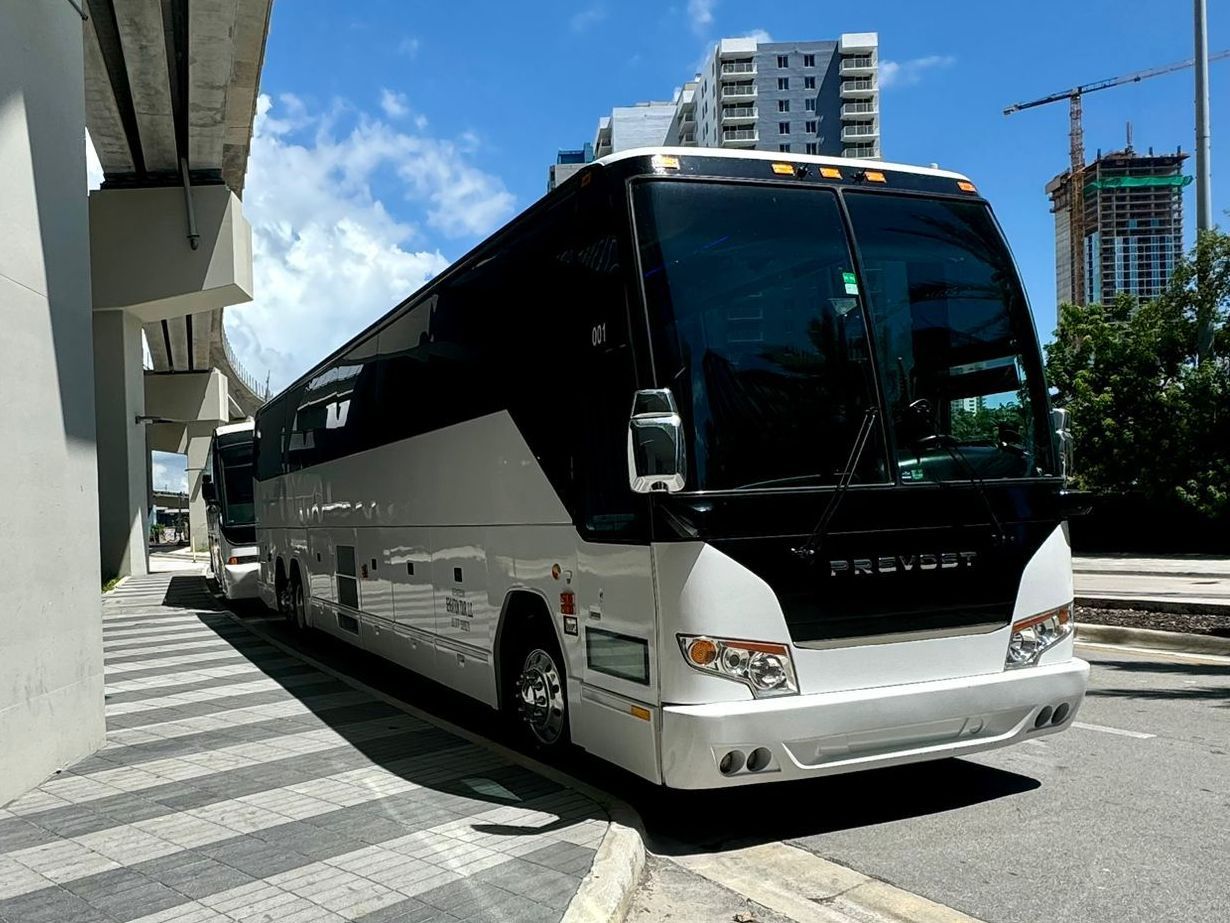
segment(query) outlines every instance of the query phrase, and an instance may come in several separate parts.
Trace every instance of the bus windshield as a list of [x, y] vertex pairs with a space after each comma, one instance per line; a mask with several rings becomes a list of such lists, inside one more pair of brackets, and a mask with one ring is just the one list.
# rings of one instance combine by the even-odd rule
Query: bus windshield
[[857, 276], [837, 194], [826, 188], [667, 180], [634, 185], [638, 240], [658, 384], [672, 389], [690, 432], [688, 490], [729, 490], [837, 484], [865, 414], [880, 405], [876, 381], [883, 388], [896, 470], [887, 470], [883, 428], [878, 427], [858, 460], [853, 483], [1029, 477], [1048, 471], [1050, 450], [1037, 342], [1011, 259], [987, 207], [980, 202], [854, 193], [845, 197], [863, 264], [863, 277]]
[[222, 485], [221, 500], [222, 524], [227, 527], [250, 526], [255, 520], [253, 485], [253, 444], [250, 439], [244, 442], [220, 446], [218, 450], [218, 463], [222, 472]]

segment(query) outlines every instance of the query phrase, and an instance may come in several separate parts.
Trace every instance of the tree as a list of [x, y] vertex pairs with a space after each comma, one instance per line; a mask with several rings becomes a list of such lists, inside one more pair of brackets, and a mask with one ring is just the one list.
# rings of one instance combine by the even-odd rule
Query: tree
[[1230, 235], [1203, 231], [1192, 253], [1177, 265], [1167, 290], [1157, 299], [1142, 303], [1124, 295], [1107, 305], [1061, 305], [1055, 341], [1047, 346], [1047, 371], [1056, 393], [1055, 404], [1069, 409], [1076, 446], [1076, 482], [1080, 487], [1102, 493], [1139, 493], [1151, 499], [1180, 503], [1211, 517], [1230, 516]]

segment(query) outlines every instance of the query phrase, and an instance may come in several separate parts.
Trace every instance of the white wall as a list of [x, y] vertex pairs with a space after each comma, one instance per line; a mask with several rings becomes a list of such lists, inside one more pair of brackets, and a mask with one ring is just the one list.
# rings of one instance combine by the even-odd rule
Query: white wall
[[0, 805], [100, 746], [104, 738], [98, 542], [98, 523], [89, 249], [85, 177], [82, 21], [69, 3], [5, 2], [0, 37], [0, 377], [0, 588]]

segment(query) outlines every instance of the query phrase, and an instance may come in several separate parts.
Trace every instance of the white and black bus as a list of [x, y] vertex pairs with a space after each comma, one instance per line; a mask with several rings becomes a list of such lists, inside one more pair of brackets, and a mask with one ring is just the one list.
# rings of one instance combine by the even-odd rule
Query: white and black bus
[[963, 175], [882, 163], [706, 149], [653, 149], [619, 153], [588, 166], [291, 385], [256, 415], [256, 491], [261, 597], [292, 619], [401, 664], [503, 711], [544, 749], [570, 742], [659, 784], [692, 789], [807, 777], [970, 753], [1063, 730], [1083, 700], [1089, 667], [1073, 656], [1072, 581], [1061, 462], [1035, 329], [1012, 258], [988, 205]]
[[207, 528], [211, 569], [222, 593], [229, 599], [256, 598], [259, 561], [255, 538], [253, 463], [254, 422], [247, 421], [218, 427], [212, 437], [202, 477], [202, 490], [206, 503]]

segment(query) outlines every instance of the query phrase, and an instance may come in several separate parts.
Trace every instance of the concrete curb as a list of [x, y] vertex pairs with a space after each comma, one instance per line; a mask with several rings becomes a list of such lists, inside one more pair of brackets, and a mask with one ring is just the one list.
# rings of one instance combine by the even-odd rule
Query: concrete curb
[[677, 864], [773, 911], [801, 923], [980, 923], [977, 919], [952, 908], [836, 863], [788, 842], [779, 842], [719, 853], [672, 857]]
[[643, 873], [645, 862], [645, 849], [638, 825], [621, 824], [620, 811], [612, 813], [607, 832], [600, 845], [589, 873], [584, 879], [570, 903], [561, 923], [620, 923], [624, 920]]
[[284, 643], [228, 609], [222, 609], [224, 615], [270, 645], [328, 675], [411, 715], [470, 742], [487, 748], [506, 760], [526, 768], [588, 797], [608, 814], [608, 828], [596, 852], [589, 872], [582, 880], [563, 917], [564, 923], [622, 923], [644, 870], [645, 853], [639, 817], [631, 806], [573, 777], [535, 759], [413, 706], [336, 669]]
[[1152, 611], [1173, 614], [1230, 615], [1230, 603], [1211, 603], [1165, 598], [1133, 597], [1077, 596], [1074, 605], [1093, 608], [1118, 609], [1140, 611]]
[[1185, 633], [1083, 623], [1077, 623], [1076, 630], [1077, 643], [1085, 642], [1199, 654], [1230, 655], [1230, 638]]

